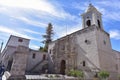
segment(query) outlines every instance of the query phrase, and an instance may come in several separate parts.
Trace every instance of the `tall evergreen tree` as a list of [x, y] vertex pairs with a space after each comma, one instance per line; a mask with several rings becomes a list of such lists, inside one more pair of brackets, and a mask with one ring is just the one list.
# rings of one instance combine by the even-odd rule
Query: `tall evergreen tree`
[[54, 33], [53, 32], [53, 27], [51, 23], [49, 23], [46, 29], [46, 33], [47, 34], [43, 35], [44, 40], [43, 43], [45, 44], [43, 50], [43, 51], [47, 52], [48, 48], [48, 44], [52, 41], [52, 37]]

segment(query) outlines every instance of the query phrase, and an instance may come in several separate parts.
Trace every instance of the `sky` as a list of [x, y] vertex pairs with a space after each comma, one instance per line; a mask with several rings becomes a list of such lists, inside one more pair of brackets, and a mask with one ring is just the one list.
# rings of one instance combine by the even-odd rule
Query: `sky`
[[[46, 26], [47, 28], [48, 23], [52, 23], [53, 27], [54, 33], [53, 39], [55, 40], [61, 37], [81, 29], [82, 28], [81, 23], [82, 25], [81, 17], [80, 15], [85, 12], [89, 4], [90, 3], [91, 3], [102, 13], [102, 17], [104, 28], [104, 30], [108, 32], [110, 35], [111, 40], [112, 48], [118, 51], [120, 51], [120, 4], [120, 0], [77, 0], [0, 0], [0, 43], [3, 42], [4, 42], [4, 47], [8, 40], [10, 36], [10, 35], [14, 35], [26, 38], [31, 39], [29, 47], [33, 49], [39, 49], [40, 46], [44, 46], [43, 45], [41, 42], [43, 41], [42, 35], [45, 34]], [[67, 33], [66, 31], [67, 28]]]

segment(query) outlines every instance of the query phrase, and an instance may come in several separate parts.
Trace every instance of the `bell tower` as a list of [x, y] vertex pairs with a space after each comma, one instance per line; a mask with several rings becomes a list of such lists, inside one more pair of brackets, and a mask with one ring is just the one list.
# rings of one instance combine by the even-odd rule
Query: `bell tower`
[[85, 11], [86, 12], [81, 15], [82, 17], [82, 27], [83, 29], [87, 27], [90, 27], [92, 25], [96, 25], [98, 28], [103, 29], [102, 19], [101, 15], [103, 15], [91, 4], [89, 4], [88, 9]]

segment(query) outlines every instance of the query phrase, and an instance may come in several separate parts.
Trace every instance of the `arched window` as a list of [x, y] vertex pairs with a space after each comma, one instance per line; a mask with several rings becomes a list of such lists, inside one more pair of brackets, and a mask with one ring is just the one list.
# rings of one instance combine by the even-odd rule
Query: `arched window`
[[101, 28], [100, 22], [101, 21], [97, 20], [98, 24], [98, 27]]
[[91, 21], [89, 20], [88, 19], [86, 23], [88, 27], [91, 26]]
[[12, 66], [13, 62], [13, 59], [8, 61], [7, 70], [10, 71], [11, 71]]
[[33, 53], [32, 58], [35, 59], [36, 55], [37, 54]]
[[66, 61], [65, 60], [61, 60], [60, 67], [60, 74], [65, 75], [66, 63]]

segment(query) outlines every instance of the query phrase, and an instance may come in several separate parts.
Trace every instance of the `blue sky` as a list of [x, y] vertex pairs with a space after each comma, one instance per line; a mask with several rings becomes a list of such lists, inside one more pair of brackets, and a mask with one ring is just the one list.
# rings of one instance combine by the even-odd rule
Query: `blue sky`
[[[53, 38], [56, 39], [66, 35], [66, 26], [67, 28], [67, 34], [69, 34], [80, 29], [81, 29], [81, 18], [80, 14], [84, 13], [87, 8], [89, 4], [90, 0], [0, 0], [0, 42], [3, 41], [4, 41], [4, 46], [7, 41], [10, 35], [15, 35], [30, 39], [31, 39], [30, 46], [30, 48], [34, 49], [38, 49], [41, 44], [42, 46], [41, 41], [43, 40], [42, 36], [44, 33], [48, 23], [50, 22], [53, 24], [54, 32], [55, 34]], [[104, 29], [109, 33], [110, 33], [111, 40], [113, 49], [120, 51], [120, 4], [119, 6], [120, 2], [119, 0], [91, 0], [91, 3], [102, 13]]]

